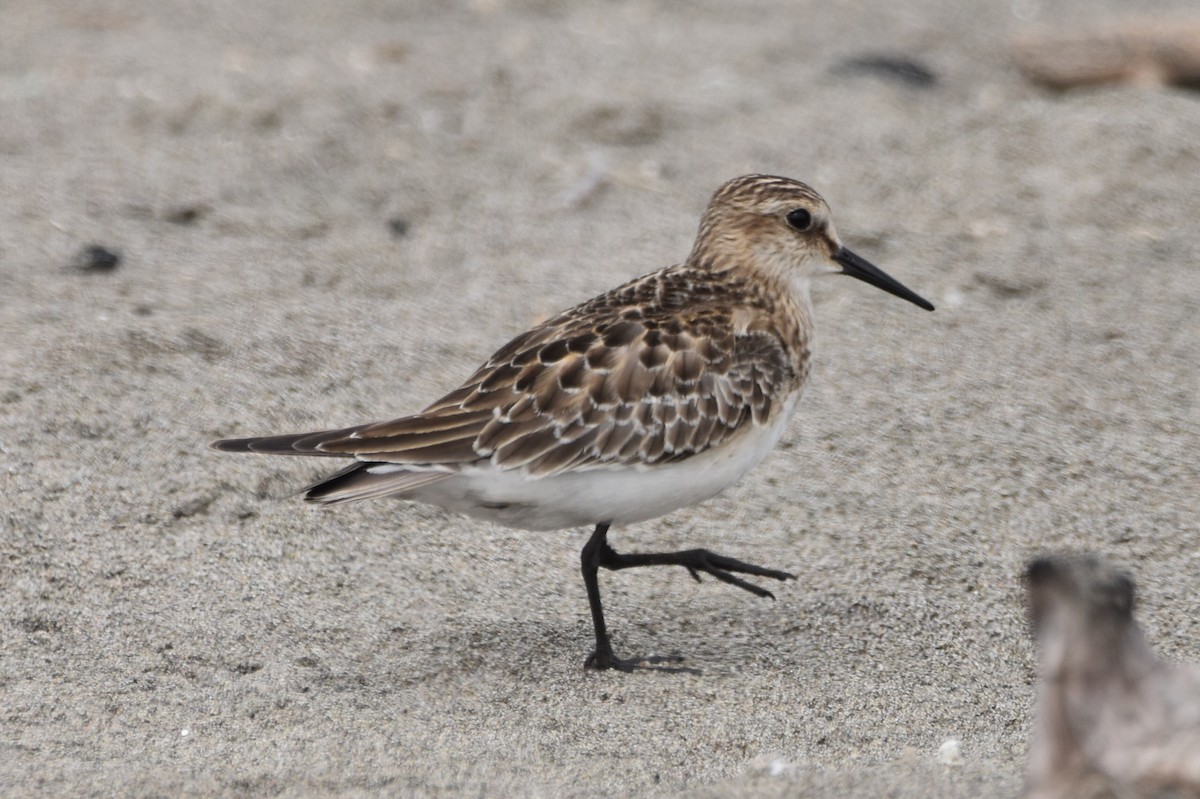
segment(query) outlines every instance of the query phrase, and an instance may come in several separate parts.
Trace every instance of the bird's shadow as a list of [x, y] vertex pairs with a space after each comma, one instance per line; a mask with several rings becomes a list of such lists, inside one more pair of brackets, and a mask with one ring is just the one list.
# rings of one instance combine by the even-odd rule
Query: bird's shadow
[[666, 674], [681, 674], [695, 676], [703, 675], [702, 669], [681, 665], [686, 659], [681, 656], [642, 656], [623, 660], [622, 665], [602, 670], [586, 667], [588, 671], [596, 672], [601, 671], [614, 671], [620, 673], [652, 672]]

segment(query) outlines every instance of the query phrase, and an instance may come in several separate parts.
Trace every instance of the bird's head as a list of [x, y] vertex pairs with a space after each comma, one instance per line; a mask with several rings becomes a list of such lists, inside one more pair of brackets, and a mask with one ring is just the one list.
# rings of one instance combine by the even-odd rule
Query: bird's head
[[826, 274], [847, 274], [932, 311], [933, 305], [842, 245], [833, 223], [828, 205], [820, 195], [807, 185], [788, 178], [755, 174], [732, 179], [716, 191], [704, 213], [696, 242], [689, 260], [713, 268], [737, 265], [762, 270], [803, 287], [805, 294], [811, 277]]

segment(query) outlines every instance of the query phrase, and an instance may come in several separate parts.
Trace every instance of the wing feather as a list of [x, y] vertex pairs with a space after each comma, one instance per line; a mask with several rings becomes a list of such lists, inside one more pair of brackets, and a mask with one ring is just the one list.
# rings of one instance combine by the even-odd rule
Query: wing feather
[[693, 307], [664, 307], [661, 298], [680, 295], [679, 280], [717, 280], [706, 270], [677, 268], [641, 278], [554, 318], [507, 343], [459, 387], [415, 415], [381, 423], [320, 433], [218, 442], [224, 449], [354, 457], [369, 464], [396, 464], [396, 471], [350, 469], [310, 491], [321, 501], [336, 501], [386, 493], [389, 474], [405, 491], [475, 463], [489, 461], [500, 469], [518, 469], [535, 478], [569, 470], [640, 467], [684, 459], [718, 446], [748, 424], [766, 425], [782, 407], [785, 396], [802, 381], [808, 356], [806, 342], [786, 340], [769, 321], [775, 309], [769, 302], [754, 303], [743, 297], [721, 302], [721, 290], [699, 291], [708, 300]]

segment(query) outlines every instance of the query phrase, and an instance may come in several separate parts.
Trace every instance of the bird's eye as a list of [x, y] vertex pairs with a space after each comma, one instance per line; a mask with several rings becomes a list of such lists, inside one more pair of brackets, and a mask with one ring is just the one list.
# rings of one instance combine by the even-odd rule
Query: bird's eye
[[806, 232], [811, 228], [813, 220], [811, 214], [807, 209], [799, 208], [789, 212], [786, 217], [787, 223], [794, 229], [800, 232]]

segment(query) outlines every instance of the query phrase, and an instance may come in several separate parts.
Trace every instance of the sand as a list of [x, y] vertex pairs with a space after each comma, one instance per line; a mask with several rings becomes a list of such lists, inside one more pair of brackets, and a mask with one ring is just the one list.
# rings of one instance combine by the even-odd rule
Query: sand
[[[1167, 659], [1200, 660], [1200, 367], [1200, 95], [1180, 89], [1114, 86], [1056, 95], [1025, 83], [1008, 60], [1007, 38], [1031, 24], [1053, 27], [1136, 12], [1162, 18], [1189, 2], [843, 3], [460, 2], [64, 3], [6, 2], [0, 66], [0, 794], [13, 795], [782, 796], [1010, 797], [1021, 790], [1036, 672], [1018, 577], [1028, 558], [1045, 551], [1093, 549], [1137, 574], [1149, 641]], [[754, 170], [810, 181], [831, 203], [844, 241], [939, 306], [930, 314], [858, 282], [832, 276], [817, 285], [818, 364], [786, 443], [745, 481], [706, 504], [614, 533], [615, 546], [632, 551], [702, 546], [799, 575], [770, 602], [672, 569], [600, 575], [618, 652], [683, 655], [698, 674], [584, 672], [592, 635], [577, 560], [586, 532], [523, 533], [400, 502], [372, 502], [319, 512], [288, 496], [328, 463], [217, 454], [205, 447], [214, 438], [340, 426], [409, 413], [453, 386], [500, 343], [549, 313], [685, 256], [706, 198], [725, 179]], [[853, 63], [879, 54], [918, 60], [936, 79], [930, 82]], [[96, 245], [120, 256], [115, 269], [79, 269], [80, 252]], [[961, 763], [942, 765], [938, 747], [960, 740]]]

